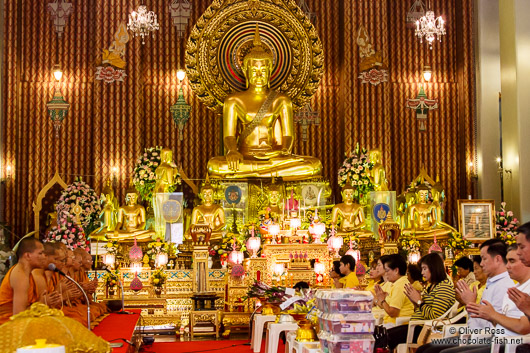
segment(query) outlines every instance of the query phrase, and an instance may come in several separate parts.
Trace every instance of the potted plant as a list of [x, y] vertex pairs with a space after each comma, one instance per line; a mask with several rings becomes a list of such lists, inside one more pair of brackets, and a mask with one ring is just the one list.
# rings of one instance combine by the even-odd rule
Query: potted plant
[[106, 272], [103, 278], [107, 291], [107, 298], [109, 295], [112, 296], [115, 294], [115, 286], [117, 285], [119, 276], [119, 270], [115, 270], [110, 272]]
[[164, 270], [162, 268], [155, 270], [154, 270], [150, 278], [150, 282], [154, 289], [154, 291], [157, 297], [160, 297], [162, 290], [163, 285], [166, 283], [167, 279], [167, 275]]

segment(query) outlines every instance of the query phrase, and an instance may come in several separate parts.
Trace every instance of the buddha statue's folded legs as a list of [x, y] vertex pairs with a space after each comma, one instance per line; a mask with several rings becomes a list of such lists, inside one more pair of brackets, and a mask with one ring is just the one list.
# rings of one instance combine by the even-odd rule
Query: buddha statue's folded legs
[[289, 156], [272, 158], [268, 160], [244, 160], [240, 162], [237, 170], [230, 169], [227, 159], [223, 156], [215, 157], [209, 160], [208, 165], [208, 172], [210, 176], [222, 178], [239, 178], [262, 177], [269, 177], [273, 176], [281, 177], [285, 180], [294, 180], [321, 175], [322, 169], [322, 164], [318, 159], [313, 157], [291, 155]]

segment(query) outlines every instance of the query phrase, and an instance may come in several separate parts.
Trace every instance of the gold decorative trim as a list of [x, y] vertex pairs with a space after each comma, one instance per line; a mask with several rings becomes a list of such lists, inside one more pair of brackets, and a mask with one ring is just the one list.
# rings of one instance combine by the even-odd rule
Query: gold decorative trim
[[46, 194], [55, 184], [58, 184], [64, 189], [68, 188], [66, 182], [62, 179], [57, 171], [56, 171], [52, 179], [42, 188], [37, 196], [36, 200], [33, 204], [34, 217], [35, 229], [35, 237], [38, 238], [40, 233], [39, 234], [40, 228], [40, 221], [39, 216], [42, 209], [42, 201]]

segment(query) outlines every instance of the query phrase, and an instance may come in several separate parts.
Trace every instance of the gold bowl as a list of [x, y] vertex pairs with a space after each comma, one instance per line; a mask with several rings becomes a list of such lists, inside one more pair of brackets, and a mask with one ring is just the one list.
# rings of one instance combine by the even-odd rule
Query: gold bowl
[[310, 342], [317, 341], [318, 339], [317, 335], [314, 329], [313, 329], [311, 321], [304, 319], [298, 322], [299, 329], [298, 327], [296, 335], [296, 341], [303, 342]]

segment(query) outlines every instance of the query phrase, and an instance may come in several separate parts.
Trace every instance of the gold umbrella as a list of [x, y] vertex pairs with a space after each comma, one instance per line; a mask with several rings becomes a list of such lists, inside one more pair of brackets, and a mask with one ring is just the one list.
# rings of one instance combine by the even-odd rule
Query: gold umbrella
[[33, 303], [29, 309], [14, 316], [7, 322], [0, 326], [0, 353], [8, 353], [15, 352], [17, 348], [35, 344], [35, 339], [46, 339], [46, 343], [64, 345], [67, 353], [105, 353], [112, 352], [109, 343], [92, 333], [84, 326], [80, 323], [63, 315], [62, 311], [50, 308], [44, 304], [40, 303]]

